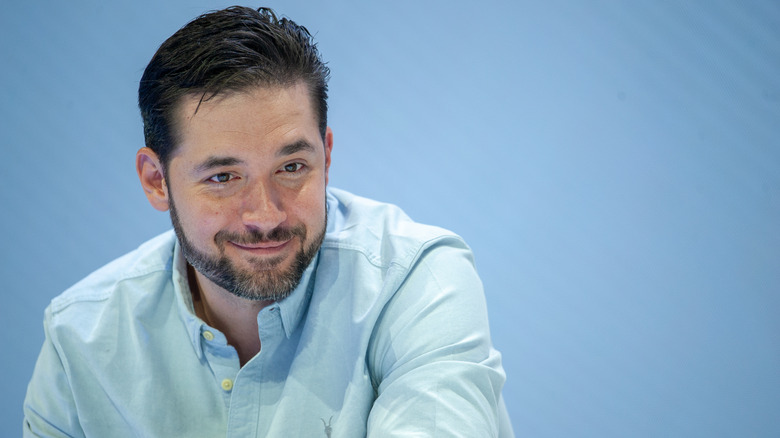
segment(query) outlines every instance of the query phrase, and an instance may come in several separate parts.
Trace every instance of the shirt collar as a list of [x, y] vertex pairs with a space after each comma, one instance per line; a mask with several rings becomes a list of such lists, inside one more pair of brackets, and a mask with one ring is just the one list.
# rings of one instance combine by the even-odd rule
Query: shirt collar
[[172, 273], [173, 285], [180, 316], [191, 339], [192, 344], [199, 359], [202, 359], [203, 355], [201, 340], [202, 332], [206, 326], [204, 322], [199, 318], [195, 314], [194, 306], [188, 281], [186, 260], [182, 254], [180, 244], [177, 237], [174, 244], [173, 253], [173, 266]]
[[[207, 326], [204, 321], [196, 316], [187, 274], [187, 263], [182, 253], [179, 241], [176, 239], [173, 250], [172, 277], [175, 294], [180, 317], [184, 323], [198, 357], [202, 358], [203, 354], [201, 340], [202, 332]], [[295, 290], [286, 298], [276, 303], [274, 306], [278, 307], [286, 337], [289, 338], [297, 328], [307, 312], [313, 289], [319, 257], [319, 252], [303, 273], [301, 280]]]
[[286, 337], [289, 338], [297, 328], [307, 312], [314, 287], [317, 266], [319, 259], [319, 251], [304, 272], [298, 285], [292, 293], [286, 298], [276, 303], [279, 308]]

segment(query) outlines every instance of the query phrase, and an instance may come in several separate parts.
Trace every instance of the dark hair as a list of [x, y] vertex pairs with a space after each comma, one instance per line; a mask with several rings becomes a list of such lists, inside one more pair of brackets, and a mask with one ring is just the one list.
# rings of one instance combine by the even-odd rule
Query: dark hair
[[145, 70], [139, 85], [139, 106], [143, 120], [146, 146], [154, 150], [166, 169], [177, 142], [173, 115], [182, 96], [201, 93], [201, 102], [224, 92], [242, 90], [255, 86], [289, 86], [303, 80], [308, 86], [315, 113], [318, 117], [320, 132], [324, 139], [327, 125], [327, 83], [330, 71], [321, 59], [315, 43], [307, 29], [286, 18], [278, 19], [273, 10], [266, 8], [253, 9], [236, 6], [202, 15], [181, 28], [163, 43], [152, 58]]

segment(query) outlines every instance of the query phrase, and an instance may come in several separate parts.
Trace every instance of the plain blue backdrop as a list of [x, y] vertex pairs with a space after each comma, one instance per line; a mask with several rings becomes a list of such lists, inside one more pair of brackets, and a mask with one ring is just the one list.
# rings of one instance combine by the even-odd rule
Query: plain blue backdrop
[[[402, 206], [415, 220], [447, 227], [464, 236], [473, 248], [486, 290], [494, 344], [502, 351], [508, 379], [503, 393], [518, 437], [645, 437], [780, 436], [780, 155], [780, 3], [773, 1], [415, 1], [367, 2], [333, 1], [271, 1], [267, 5], [309, 27], [332, 70], [330, 123], [335, 133], [331, 185]], [[2, 272], [0, 319], [5, 336], [0, 355], [0, 437], [20, 435], [23, 395], [42, 341], [42, 311], [50, 299], [93, 270], [170, 227], [168, 216], [149, 207], [134, 173], [134, 154], [144, 141], [136, 103], [137, 83], [147, 62], [162, 41], [196, 15], [228, 4], [203, 1], [15, 1], [5, 2], [0, 18], [0, 105]]]

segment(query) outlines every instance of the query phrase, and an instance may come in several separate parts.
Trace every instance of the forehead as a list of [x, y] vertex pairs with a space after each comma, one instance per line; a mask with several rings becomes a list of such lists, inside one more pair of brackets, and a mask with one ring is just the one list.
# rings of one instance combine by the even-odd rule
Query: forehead
[[313, 136], [318, 136], [319, 130], [310, 92], [304, 81], [287, 86], [257, 86], [235, 91], [230, 91], [206, 98], [201, 94], [192, 93], [182, 97], [173, 113], [174, 119], [173, 127], [177, 146], [174, 155], [178, 155], [183, 147], [188, 149], [195, 145], [207, 143], [214, 147], [224, 144], [236, 144], [257, 145], [261, 143], [272, 143], [292, 140], [296, 137], [314, 141]]
[[184, 94], [176, 103], [173, 113], [176, 123], [181, 124], [193, 121], [200, 115], [205, 117], [214, 116], [237, 107], [246, 108], [251, 107], [261, 111], [258, 115], [269, 117], [296, 112], [306, 113], [311, 116], [315, 115], [313, 99], [308, 86], [304, 81], [298, 81], [288, 85], [261, 85], [221, 91], [215, 94], [200, 91]]

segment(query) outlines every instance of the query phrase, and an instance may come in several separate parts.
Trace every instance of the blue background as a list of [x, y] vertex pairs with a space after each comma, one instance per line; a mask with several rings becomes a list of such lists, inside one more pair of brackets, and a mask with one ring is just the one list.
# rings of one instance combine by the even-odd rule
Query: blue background
[[[773, 1], [470, 1], [337, 2], [271, 1], [268, 5], [310, 28], [332, 70], [330, 123], [335, 133], [331, 185], [400, 205], [418, 221], [444, 226], [462, 234], [473, 247], [486, 290], [494, 342], [503, 353], [508, 378], [504, 393], [518, 437], [780, 436], [780, 168], [780, 3]], [[168, 216], [151, 209], [143, 195], [134, 170], [134, 154], [144, 143], [136, 102], [137, 83], [147, 62], [162, 41], [196, 15], [228, 4], [202, 1], [17, 1], [6, 2], [0, 15], [0, 104], [2, 272], [0, 319], [5, 335], [0, 353], [0, 436], [19, 436], [23, 395], [43, 338], [41, 319], [47, 301], [93, 270], [170, 227]]]

